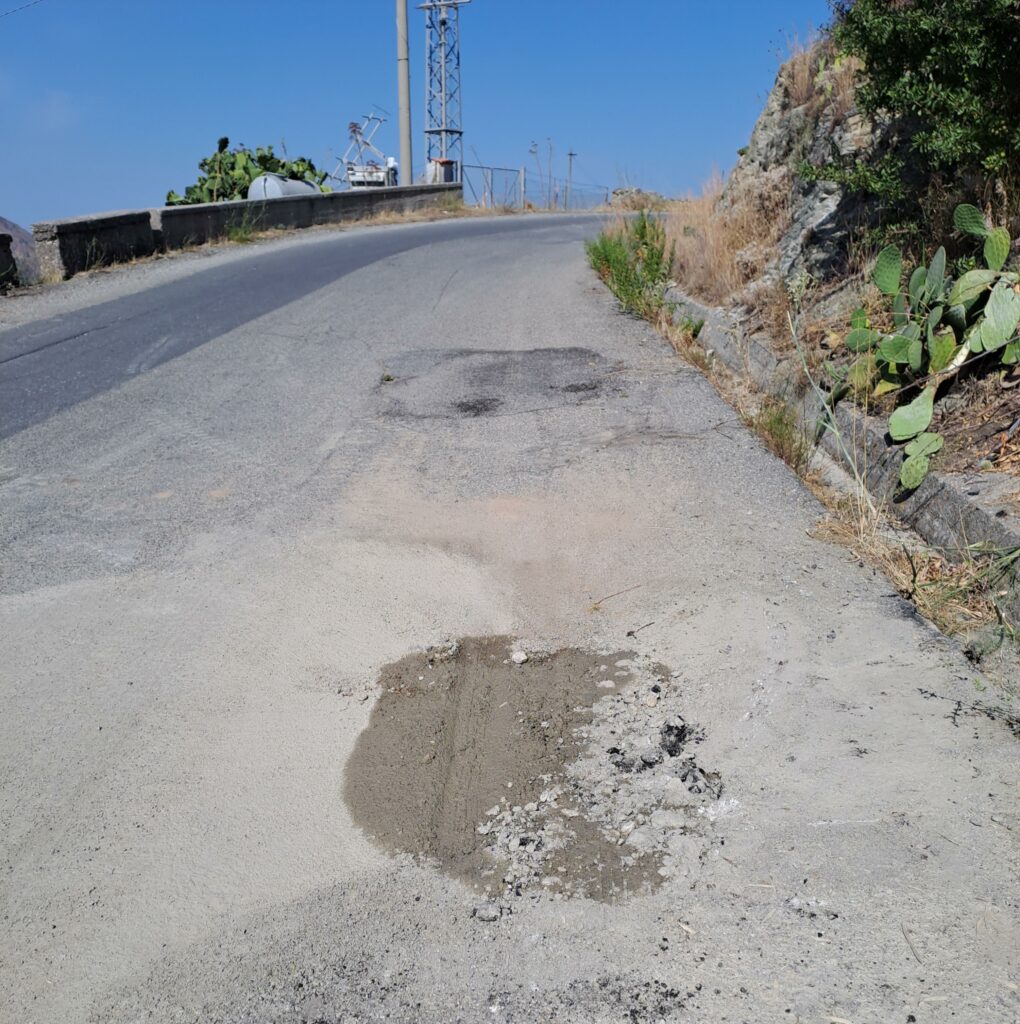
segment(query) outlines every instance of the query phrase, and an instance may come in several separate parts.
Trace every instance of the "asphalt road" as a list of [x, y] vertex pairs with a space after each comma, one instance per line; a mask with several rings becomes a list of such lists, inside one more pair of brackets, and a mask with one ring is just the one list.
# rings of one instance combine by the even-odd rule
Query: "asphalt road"
[[[97, 275], [1, 310], [0, 401], [0, 1019], [39, 1024], [90, 1022], [607, 1021], [1015, 1022], [1019, 989], [1017, 737], [962, 656], [846, 552], [810, 535], [822, 510], [785, 466], [769, 455], [698, 373], [682, 364], [647, 325], [622, 316], [586, 264], [582, 244], [598, 220], [536, 217], [311, 234], [244, 250]], [[450, 638], [507, 636], [528, 651], [631, 651], [640, 689], [600, 700], [568, 777], [602, 843], [617, 844], [639, 866], [665, 843], [649, 883], [610, 901], [542, 881], [491, 899], [426, 859], [387, 852], [357, 827], [344, 798], [345, 767], [375, 704], [382, 666]], [[640, 759], [681, 715], [688, 753]], [[484, 734], [464, 739], [484, 767]]]
[[386, 260], [412, 248], [470, 239], [481, 233], [496, 237], [528, 230], [528, 224], [510, 218], [494, 222], [458, 221], [430, 225], [428, 230], [358, 232], [353, 242], [346, 236], [310, 246], [267, 250], [252, 258], [211, 267], [198, 274], [0, 332], [0, 438], [7, 437], [70, 406], [109, 389], [361, 269]]

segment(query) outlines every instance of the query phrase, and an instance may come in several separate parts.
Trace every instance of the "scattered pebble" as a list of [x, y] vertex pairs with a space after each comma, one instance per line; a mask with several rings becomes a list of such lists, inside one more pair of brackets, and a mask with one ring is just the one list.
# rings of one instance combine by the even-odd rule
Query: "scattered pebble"
[[521, 665], [525, 663], [530, 659], [527, 653], [521, 650], [517, 650], [511, 653], [511, 658], [512, 662], [517, 665]]

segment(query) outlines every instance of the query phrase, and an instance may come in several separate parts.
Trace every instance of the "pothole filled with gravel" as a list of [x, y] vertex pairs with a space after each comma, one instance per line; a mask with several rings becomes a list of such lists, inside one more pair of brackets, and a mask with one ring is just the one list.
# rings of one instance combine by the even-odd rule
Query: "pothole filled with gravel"
[[680, 675], [626, 651], [598, 653], [569, 648], [547, 653], [524, 650], [507, 637], [467, 638], [415, 653], [382, 669], [380, 696], [346, 766], [345, 797], [355, 822], [386, 851], [412, 854], [494, 896], [512, 896], [534, 891], [612, 901], [658, 886], [666, 877], [694, 875], [707, 849], [712, 819], [725, 808], [720, 777], [700, 765], [695, 752], [704, 734], [680, 714]]

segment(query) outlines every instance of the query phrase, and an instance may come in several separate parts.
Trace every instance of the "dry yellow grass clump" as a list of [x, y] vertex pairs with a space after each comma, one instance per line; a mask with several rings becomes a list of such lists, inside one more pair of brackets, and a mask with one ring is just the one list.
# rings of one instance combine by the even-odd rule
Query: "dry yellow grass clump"
[[753, 189], [745, 188], [738, 194], [724, 196], [724, 182], [716, 173], [706, 184], [701, 194], [674, 203], [666, 213], [666, 226], [670, 241], [676, 244], [675, 276], [685, 290], [709, 303], [720, 303], [732, 297], [758, 276], [775, 252], [775, 246], [789, 222], [789, 182], [784, 175], [765, 176]]
[[948, 636], [967, 636], [977, 629], [999, 622], [1012, 629], [1002, 618], [995, 599], [1007, 596], [1003, 580], [1008, 569], [1007, 560], [1016, 560], [1011, 552], [1003, 556], [976, 554], [955, 563], [921, 544], [882, 510], [871, 507], [854, 495], [818, 494], [828, 506], [829, 512], [817, 525], [814, 536], [846, 546], [861, 562], [882, 571], [892, 582], [901, 596], [911, 601], [921, 614]]

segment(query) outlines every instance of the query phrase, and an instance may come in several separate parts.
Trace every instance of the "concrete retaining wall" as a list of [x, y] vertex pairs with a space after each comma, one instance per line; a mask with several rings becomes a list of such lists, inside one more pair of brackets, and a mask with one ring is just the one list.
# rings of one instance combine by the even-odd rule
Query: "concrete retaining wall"
[[[899, 492], [899, 472], [903, 457], [902, 446], [893, 444], [887, 433], [887, 420], [865, 414], [847, 401], [837, 405], [834, 416], [836, 430], [826, 429], [819, 442], [835, 460], [863, 478], [869, 492], [931, 545], [953, 559], [961, 559], [982, 548], [991, 551], [1008, 551], [1020, 547], [1020, 518], [1000, 500], [1004, 492], [1000, 474], [948, 474], [931, 471], [920, 486], [904, 498]], [[806, 436], [814, 438], [827, 411], [818, 396], [806, 383], [799, 355], [780, 356], [766, 344], [767, 338], [747, 336], [732, 315], [720, 309], [705, 306], [674, 290], [665, 297], [675, 305], [674, 323], [691, 316], [705, 320], [697, 341], [732, 371], [751, 380], [758, 389], [787, 403], [796, 413]], [[1020, 563], [1011, 572], [1010, 589], [1002, 607], [1013, 622], [1020, 621]]]
[[0, 292], [18, 284], [18, 268], [12, 252], [12, 244], [13, 240], [11, 234], [0, 233]]
[[78, 272], [96, 267], [150, 255], [156, 250], [148, 211], [127, 211], [34, 224], [33, 228], [40, 274], [43, 280], [67, 278]]
[[463, 192], [461, 184], [442, 184], [399, 187], [281, 197], [273, 199], [176, 206], [41, 223], [33, 226], [41, 273], [44, 279], [68, 278], [92, 267], [226, 238], [233, 232], [249, 233], [277, 228], [298, 229], [362, 219], [381, 212], [409, 212], [462, 201]]

